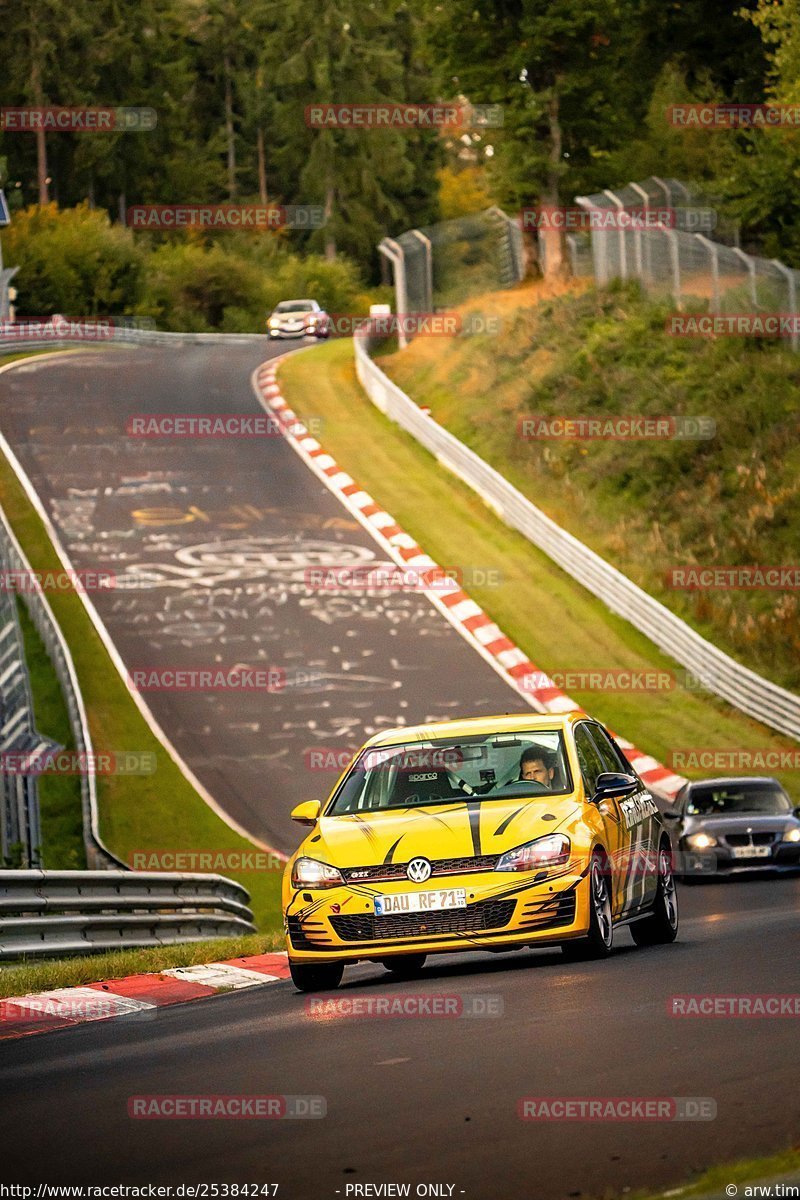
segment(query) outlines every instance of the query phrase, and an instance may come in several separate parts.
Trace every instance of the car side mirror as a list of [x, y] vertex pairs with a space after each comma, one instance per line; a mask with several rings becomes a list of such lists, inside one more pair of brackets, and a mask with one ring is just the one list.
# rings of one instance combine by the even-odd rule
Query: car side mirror
[[800, 818], [800, 806], [796, 806], [794, 810], [794, 815], [799, 818]]
[[315, 800], [303, 802], [297, 805], [292, 811], [290, 815], [291, 819], [303, 825], [311, 826], [315, 825], [320, 815], [321, 809], [320, 803]]
[[597, 803], [602, 800], [614, 797], [631, 795], [639, 789], [639, 782], [634, 776], [623, 773], [611, 772], [603, 772], [598, 775], [593, 796], [591, 798], [591, 803]]

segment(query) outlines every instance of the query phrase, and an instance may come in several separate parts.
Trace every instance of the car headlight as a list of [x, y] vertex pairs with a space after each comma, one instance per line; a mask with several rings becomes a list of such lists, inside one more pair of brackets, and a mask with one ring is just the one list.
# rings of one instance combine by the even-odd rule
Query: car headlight
[[686, 840], [688, 846], [693, 849], [700, 850], [707, 849], [718, 844], [717, 839], [707, 833], [701, 832], [700, 833], [689, 835]]
[[541, 837], [505, 853], [501, 856], [495, 868], [498, 871], [529, 871], [544, 867], [552, 867], [564, 864], [568, 861], [570, 853], [570, 839], [562, 834], [554, 834]]
[[339, 870], [325, 863], [301, 856], [293, 865], [291, 877], [292, 886], [298, 889], [304, 887], [313, 888], [326, 888], [344, 885], [344, 879]]
[[800, 829], [795, 828], [784, 831], [782, 840], [785, 842], [796, 843], [800, 842]]
[[280, 323], [278, 317], [269, 317], [268, 324], [269, 328], [274, 328], [278, 327]]

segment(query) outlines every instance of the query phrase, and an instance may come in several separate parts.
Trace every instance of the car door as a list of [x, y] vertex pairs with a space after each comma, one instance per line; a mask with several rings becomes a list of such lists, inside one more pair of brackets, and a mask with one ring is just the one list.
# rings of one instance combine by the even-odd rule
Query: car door
[[[623, 825], [627, 826], [628, 846], [626, 857], [629, 861], [627, 873], [622, 885], [625, 893], [623, 916], [640, 908], [649, 906], [654, 901], [657, 884], [657, 856], [660, 827], [655, 817], [655, 803], [641, 780], [638, 793], [617, 802]], [[603, 727], [596, 723], [590, 723], [591, 735], [606, 770], [636, 774], [616, 744]]]
[[[611, 868], [612, 915], [615, 920], [625, 911], [627, 898], [628, 838], [617, 798], [602, 800], [594, 806], [603, 825], [603, 840], [608, 852]], [[605, 765], [590, 731], [590, 722], [581, 722], [575, 728], [574, 735], [576, 753], [588, 803], [595, 792], [597, 776], [610, 769]], [[616, 764], [613, 769], [619, 771], [620, 767]]]

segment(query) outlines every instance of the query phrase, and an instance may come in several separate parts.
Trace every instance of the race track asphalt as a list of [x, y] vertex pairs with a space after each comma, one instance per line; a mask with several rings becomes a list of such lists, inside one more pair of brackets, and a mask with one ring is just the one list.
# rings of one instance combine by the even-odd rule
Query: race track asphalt
[[[799, 878], [718, 883], [679, 890], [683, 930], [671, 948], [635, 949], [627, 932], [618, 931], [618, 951], [605, 963], [567, 966], [557, 950], [430, 959], [421, 980], [392, 984], [380, 965], [349, 968], [341, 989], [324, 997], [350, 1001], [403, 996], [450, 997], [468, 1006], [485, 997], [501, 1015], [486, 1017], [313, 1016], [288, 981], [106, 1023], [98, 1022], [0, 1045], [0, 1109], [5, 1132], [0, 1175], [5, 1183], [278, 1183], [283, 1200], [332, 1200], [357, 1195], [346, 1185], [397, 1183], [453, 1185], [452, 1196], [478, 1200], [556, 1200], [674, 1184], [719, 1161], [784, 1149], [796, 1141], [800, 1118], [797, 1018], [677, 1018], [670, 1015], [670, 997], [688, 994], [797, 993]], [[521, 1097], [582, 1097], [701, 1097], [716, 1105], [716, 1119], [701, 1122], [531, 1122], [518, 1119]], [[296, 1095], [324, 1097], [328, 1115], [319, 1119], [241, 1120], [142, 1120], [127, 1117], [130, 1096], [175, 1095]]]
[[[114, 572], [115, 588], [93, 593], [93, 600], [129, 671], [168, 670], [272, 669], [276, 691], [146, 691], [147, 703], [181, 754], [222, 807], [251, 834], [281, 851], [291, 851], [299, 840], [288, 814], [296, 802], [326, 796], [338, 774], [337, 759], [381, 729], [443, 718], [526, 710], [517, 693], [477, 655], [422, 594], [308, 589], [304, 575], [315, 566], [379, 565], [388, 559], [374, 540], [300, 460], [281, 436], [233, 439], [135, 437], [127, 433], [129, 419], [138, 414], [265, 415], [250, 387], [250, 374], [259, 363], [288, 347], [254, 337], [227, 345], [184, 343], [178, 348], [119, 349], [32, 360], [0, 375], [0, 427], [38, 492], [77, 570]], [[99, 751], [135, 750], [139, 747], [95, 747]]]

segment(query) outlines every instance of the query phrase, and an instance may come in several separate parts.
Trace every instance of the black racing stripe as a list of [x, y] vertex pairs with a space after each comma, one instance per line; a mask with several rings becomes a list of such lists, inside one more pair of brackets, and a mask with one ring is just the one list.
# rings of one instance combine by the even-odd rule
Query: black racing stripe
[[392, 863], [394, 853], [405, 835], [401, 835], [389, 849], [386, 856], [383, 861], [384, 865]]
[[468, 814], [474, 854], [479, 857], [482, 853], [481, 845], [480, 826], [481, 801], [468, 800], [466, 804]]
[[513, 820], [529, 806], [523, 805], [507, 817], [496, 830], [494, 837], [502, 834]]

